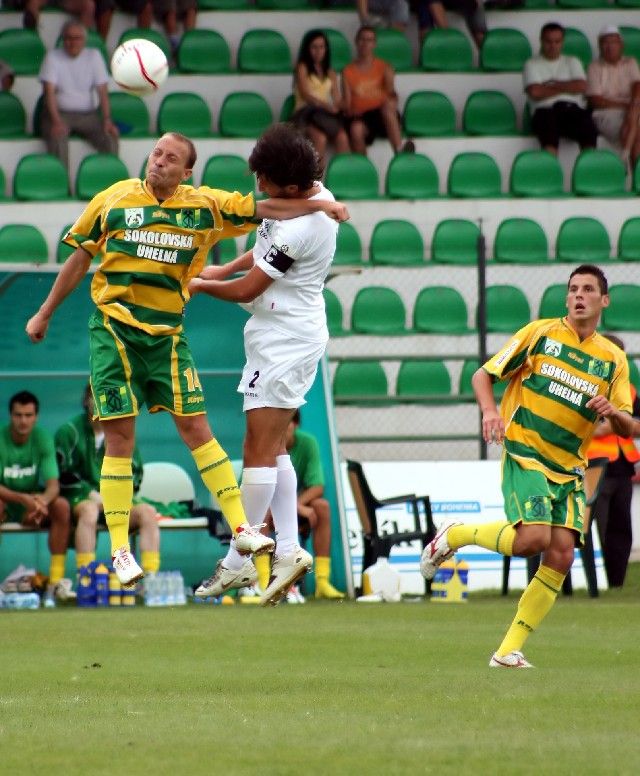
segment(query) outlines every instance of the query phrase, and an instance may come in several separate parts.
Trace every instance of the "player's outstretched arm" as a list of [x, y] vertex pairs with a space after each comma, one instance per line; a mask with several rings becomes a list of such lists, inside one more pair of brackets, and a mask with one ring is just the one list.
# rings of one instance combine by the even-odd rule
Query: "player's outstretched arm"
[[237, 273], [247, 271], [253, 266], [253, 252], [250, 250], [240, 256], [224, 265], [210, 265], [204, 268], [198, 277], [207, 280], [223, 280]]
[[482, 432], [484, 441], [488, 443], [493, 442], [500, 443], [504, 440], [505, 427], [504, 422], [498, 410], [493, 393], [493, 384], [491, 378], [484, 368], [480, 367], [474, 374], [472, 378], [472, 385], [476, 398], [477, 402], [482, 414]]
[[255, 265], [247, 274], [240, 278], [229, 280], [208, 280], [198, 277], [190, 281], [188, 288], [190, 294], [203, 293], [227, 301], [241, 303], [248, 303], [253, 301], [264, 292], [275, 281]]
[[41, 341], [45, 338], [50, 320], [57, 308], [80, 283], [89, 269], [92, 256], [79, 246], [67, 259], [61, 269], [47, 297], [36, 314], [29, 319], [26, 326], [26, 332], [32, 342], [36, 343]]
[[269, 198], [256, 202], [256, 217], [280, 220], [285, 220], [298, 217], [323, 210], [330, 218], [340, 222], [348, 220], [350, 216], [348, 209], [344, 203], [327, 200], [305, 199]]

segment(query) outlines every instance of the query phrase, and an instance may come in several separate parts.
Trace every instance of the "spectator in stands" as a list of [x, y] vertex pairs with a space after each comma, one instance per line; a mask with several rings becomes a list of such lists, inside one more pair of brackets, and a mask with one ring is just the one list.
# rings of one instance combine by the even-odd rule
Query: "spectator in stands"
[[96, 0], [96, 21], [98, 33], [106, 42], [110, 27], [113, 14], [116, 7], [123, 12], [136, 16], [136, 28], [146, 29], [150, 28], [153, 18], [153, 11], [152, 0]]
[[51, 2], [47, 0], [4, 0], [3, 5], [11, 10], [23, 10], [23, 28], [37, 30], [41, 9], [48, 4], [58, 7], [74, 17], [87, 29], [95, 27], [96, 11], [96, 2], [92, 0], [55, 0]]
[[446, 11], [450, 11], [458, 13], [464, 17], [467, 27], [479, 49], [486, 35], [487, 27], [483, 3], [478, 0], [413, 0], [418, 20], [419, 35], [421, 41], [431, 28], [449, 28]]
[[62, 601], [74, 597], [71, 591], [71, 581], [63, 578], [70, 528], [70, 512], [68, 502], [59, 495], [59, 475], [52, 435], [37, 425], [40, 400], [30, 391], [20, 391], [9, 399], [10, 424], [0, 430], [0, 523], [8, 518], [27, 526], [49, 528], [48, 545], [51, 556], [50, 562], [48, 596]]
[[185, 31], [195, 28], [196, 24], [197, 8], [197, 0], [152, 0], [152, 7], [154, 13], [162, 23], [166, 35], [169, 41], [173, 57], [176, 57], [181, 37], [178, 31], [178, 24], [181, 22]]
[[594, 148], [597, 142], [597, 131], [585, 101], [586, 77], [582, 64], [577, 57], [563, 55], [564, 29], [559, 23], [551, 22], [543, 26], [541, 32], [541, 53], [526, 61], [524, 69], [524, 83], [532, 115], [531, 126], [542, 147], [556, 156], [561, 136], [577, 141], [581, 149]]
[[43, 85], [43, 97], [42, 134], [49, 152], [59, 157], [68, 168], [68, 140], [71, 132], [78, 134], [88, 140], [98, 151], [118, 154], [118, 129], [111, 120], [108, 87], [109, 78], [103, 58], [97, 49], [86, 47], [86, 29], [79, 23], [73, 20], [65, 23], [62, 29], [63, 48], [48, 51], [41, 68], [39, 78]]
[[593, 120], [599, 133], [615, 144], [621, 146], [623, 159], [633, 167], [640, 156], [640, 134], [638, 130], [640, 119], [640, 69], [634, 57], [623, 56], [624, 43], [619, 29], [614, 26], [606, 26], [600, 32], [598, 38], [600, 57], [589, 65], [587, 76], [587, 95], [593, 111]]
[[[72, 520], [75, 524], [75, 547], [78, 569], [95, 560], [96, 532], [99, 520], [104, 521], [102, 501], [99, 491], [101, 469], [105, 451], [103, 426], [95, 414], [91, 386], [87, 384], [82, 399], [83, 412], [75, 416], [58, 429], [55, 435], [56, 452], [60, 476], [61, 493], [70, 504]], [[158, 572], [160, 565], [160, 534], [155, 506], [134, 498], [130, 519], [130, 529], [140, 529], [140, 542], [141, 564], [145, 574]], [[136, 446], [133, 454], [132, 467], [134, 494], [139, 488], [142, 480], [143, 466], [139, 451]]]
[[333, 143], [337, 153], [349, 152], [349, 140], [347, 135], [341, 110], [342, 102], [337, 75], [331, 67], [329, 42], [324, 32], [316, 28], [306, 33], [301, 43], [294, 75], [294, 112], [291, 119], [296, 126], [305, 132], [317, 150], [323, 167], [327, 145]]
[[[631, 502], [633, 490], [632, 479], [635, 474], [635, 466], [640, 460], [640, 454], [631, 437], [625, 437], [615, 433], [608, 418], [602, 416], [596, 427], [592, 441], [587, 451], [588, 459], [606, 458], [609, 460], [596, 503], [591, 511], [597, 523], [609, 587], [622, 587], [625, 577], [632, 546], [632, 531]], [[634, 417], [640, 417], [640, 402], [635, 387], [631, 383], [631, 394]], [[624, 343], [616, 336], [612, 334], [603, 335], [624, 351]]]
[[356, 59], [345, 67], [342, 74], [344, 109], [349, 122], [349, 133], [352, 152], [366, 155], [366, 148], [378, 137], [387, 137], [395, 152], [412, 152], [416, 150], [413, 141], [402, 142], [400, 117], [398, 111], [398, 101], [394, 83], [394, 70], [389, 64], [373, 55], [376, 44], [376, 32], [373, 27], [365, 25], [360, 28], [356, 35]]
[[404, 31], [408, 25], [410, 16], [408, 0], [357, 0], [356, 5], [361, 25], [374, 27], [385, 25]]
[[0, 60], [0, 91], [9, 91], [12, 89], [15, 79], [15, 75], [13, 70], [10, 65], [3, 60]]

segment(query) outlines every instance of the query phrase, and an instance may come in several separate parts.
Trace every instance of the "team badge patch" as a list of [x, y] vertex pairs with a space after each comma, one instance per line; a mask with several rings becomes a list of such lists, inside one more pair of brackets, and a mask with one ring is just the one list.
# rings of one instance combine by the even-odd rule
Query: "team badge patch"
[[184, 208], [176, 216], [176, 223], [183, 228], [192, 229], [198, 227], [200, 223], [200, 209]]
[[593, 358], [589, 360], [588, 369], [588, 373], [597, 377], [603, 378], [607, 378], [609, 374], [611, 364], [599, 359]]
[[102, 417], [122, 414], [129, 414], [132, 410], [132, 405], [129, 391], [124, 384], [119, 386], [113, 386], [103, 387], [97, 392], [100, 409], [100, 414]]
[[544, 351], [545, 355], [549, 355], [553, 357], [557, 357], [560, 356], [562, 349], [562, 344], [554, 339], [546, 338], [544, 347]]
[[127, 227], [138, 227], [142, 225], [144, 221], [144, 208], [125, 208], [124, 213], [125, 219], [125, 223]]

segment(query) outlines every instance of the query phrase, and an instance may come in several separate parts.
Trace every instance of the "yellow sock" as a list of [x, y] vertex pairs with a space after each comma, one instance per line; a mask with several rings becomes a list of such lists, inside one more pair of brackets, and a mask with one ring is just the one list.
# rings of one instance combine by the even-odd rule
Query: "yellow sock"
[[100, 484], [100, 492], [104, 506], [105, 518], [110, 535], [112, 555], [117, 549], [123, 547], [129, 548], [128, 534], [129, 528], [129, 518], [133, 495], [132, 463], [130, 458], [120, 458], [105, 456], [102, 465]]
[[330, 557], [322, 556], [316, 556], [315, 561], [315, 570], [316, 583], [322, 580], [328, 581], [330, 577], [330, 571], [331, 561]]
[[52, 554], [50, 559], [49, 578], [49, 584], [53, 585], [57, 583], [62, 579], [64, 575], [65, 560], [66, 554]]
[[535, 575], [525, 590], [520, 599], [516, 615], [501, 644], [497, 651], [498, 656], [503, 656], [514, 650], [520, 650], [531, 632], [536, 629], [552, 607], [561, 589], [565, 575], [541, 564]]
[[331, 562], [331, 558], [327, 556], [315, 556], [315, 567], [316, 587], [315, 594], [316, 598], [339, 599], [344, 598], [344, 594], [335, 588], [330, 582]]
[[269, 582], [271, 571], [271, 558], [270, 554], [263, 554], [252, 557], [258, 574], [258, 583], [263, 592], [269, 584]]
[[242, 523], [248, 522], [242, 505], [240, 491], [232, 466], [226, 453], [215, 439], [208, 442], [191, 452], [204, 483], [211, 493], [215, 495], [219, 503], [224, 516], [234, 533]]
[[509, 556], [513, 555], [513, 545], [516, 535], [516, 529], [507, 521], [503, 520], [487, 524], [464, 524], [451, 527], [447, 534], [447, 542], [452, 549], [457, 550], [463, 546], [470, 545], [477, 545], [489, 550]]
[[76, 564], [78, 569], [83, 566], [87, 566], [88, 564], [95, 560], [95, 552], [88, 552], [84, 553], [78, 552], [76, 554]]
[[156, 573], [160, 570], [160, 551], [148, 551], [141, 551], [141, 565], [145, 574]]

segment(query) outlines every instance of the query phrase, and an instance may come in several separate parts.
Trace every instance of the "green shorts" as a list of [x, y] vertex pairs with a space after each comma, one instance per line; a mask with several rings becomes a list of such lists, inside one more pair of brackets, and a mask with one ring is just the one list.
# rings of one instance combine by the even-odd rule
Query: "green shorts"
[[89, 320], [91, 384], [97, 413], [101, 420], [117, 417], [136, 416], [145, 402], [150, 412], [165, 410], [179, 416], [201, 414], [205, 412], [204, 396], [186, 339], [183, 334], [152, 336], [136, 328], [123, 324], [96, 311]]
[[582, 479], [578, 477], [562, 484], [554, 482], [537, 470], [523, 468], [512, 456], [504, 454], [502, 464], [502, 485], [505, 513], [511, 524], [541, 524], [568, 528], [577, 532], [579, 536], [579, 543], [583, 543], [585, 500]]

